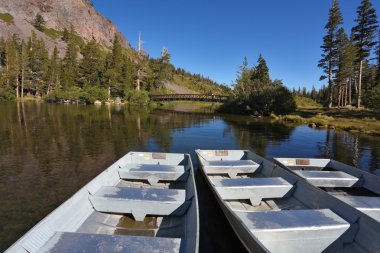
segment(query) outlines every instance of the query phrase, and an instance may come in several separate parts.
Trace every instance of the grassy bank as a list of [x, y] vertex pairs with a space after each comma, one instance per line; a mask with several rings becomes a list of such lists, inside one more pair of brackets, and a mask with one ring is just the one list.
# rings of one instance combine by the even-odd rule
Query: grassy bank
[[309, 124], [310, 127], [325, 128], [335, 129], [355, 132], [359, 132], [367, 134], [380, 136], [380, 113], [373, 111], [364, 109], [360, 110], [348, 109], [331, 109], [329, 110], [321, 108], [299, 108], [295, 113], [283, 116], [271, 116], [276, 120], [301, 124]]

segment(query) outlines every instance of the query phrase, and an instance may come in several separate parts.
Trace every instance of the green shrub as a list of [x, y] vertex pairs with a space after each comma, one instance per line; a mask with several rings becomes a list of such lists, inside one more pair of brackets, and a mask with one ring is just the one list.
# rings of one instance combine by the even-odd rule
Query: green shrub
[[289, 90], [285, 87], [281, 86], [267, 86], [262, 89], [255, 92], [251, 95], [248, 102], [251, 109], [257, 112], [262, 115], [269, 115], [273, 113], [280, 115], [288, 114], [294, 112], [296, 109], [296, 104], [293, 96]]
[[273, 107], [273, 112], [277, 114], [281, 114], [282, 115], [294, 112], [297, 108], [296, 103], [294, 97], [290, 91], [285, 87], [284, 86], [280, 86], [275, 88], [275, 99]]
[[1, 88], [0, 86], [0, 101], [8, 101], [15, 100], [16, 98], [15, 92], [13, 90], [6, 88]]
[[259, 90], [252, 92], [248, 99], [243, 98], [239, 97], [235, 97], [229, 100], [222, 105], [218, 110], [218, 112], [226, 113], [245, 114], [249, 113], [252, 114], [256, 114], [268, 116], [272, 114], [282, 115], [291, 113], [296, 110], [296, 104], [293, 96], [289, 90], [285, 87], [281, 86], [267, 86]]
[[365, 92], [363, 95], [363, 101], [364, 105], [371, 109], [380, 110], [380, 86], [378, 86], [373, 89]]
[[65, 90], [61, 89], [59, 89], [55, 90], [49, 97], [48, 99], [50, 99], [55, 98], [55, 99], [60, 101], [65, 100], [78, 100], [82, 98], [83, 96], [83, 92], [81, 88], [77, 87], [71, 87]]
[[125, 92], [125, 98], [130, 104], [141, 105], [145, 105], [149, 103], [149, 97], [148, 92], [144, 91], [137, 91], [133, 89], [134, 90], [129, 90]]
[[105, 101], [108, 99], [108, 89], [94, 86], [88, 86], [83, 89], [81, 97], [86, 103], [94, 103], [96, 100]]
[[221, 105], [217, 110], [217, 112], [222, 113], [242, 114], [245, 114], [247, 111], [247, 102], [236, 97], [230, 99]]
[[7, 24], [13, 24], [14, 22], [14, 18], [11, 14], [7, 13], [0, 13], [0, 20], [1, 20]]

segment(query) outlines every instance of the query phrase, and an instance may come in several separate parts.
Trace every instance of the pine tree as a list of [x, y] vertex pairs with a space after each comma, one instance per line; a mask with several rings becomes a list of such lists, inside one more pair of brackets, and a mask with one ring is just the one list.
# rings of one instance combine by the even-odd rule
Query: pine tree
[[376, 12], [372, 4], [369, 0], [362, 0], [361, 5], [357, 9], [357, 19], [354, 21], [358, 23], [353, 29], [354, 40], [357, 46], [358, 51], [359, 69], [358, 91], [357, 96], [357, 106], [359, 109], [361, 105], [362, 95], [362, 87], [363, 65], [363, 61], [369, 57], [372, 49], [376, 45], [375, 36], [378, 27], [377, 22], [377, 17]]
[[249, 99], [248, 98], [252, 89], [252, 79], [251, 81], [252, 71], [248, 65], [248, 61], [247, 57], [244, 57], [243, 62], [238, 73], [236, 82], [235, 87], [235, 92], [237, 97], [243, 98], [243, 100]]
[[47, 95], [51, 94], [54, 90], [59, 84], [60, 78], [60, 65], [59, 52], [56, 46], [53, 51], [53, 53], [50, 60], [48, 74], [48, 86], [46, 92]]
[[20, 41], [16, 34], [14, 35], [6, 41], [5, 42], [5, 72], [6, 86], [8, 90], [12, 90], [16, 93], [16, 98], [19, 98], [19, 86], [20, 64]]
[[47, 80], [47, 75], [49, 63], [49, 55], [45, 44], [43, 39], [38, 39], [34, 33], [28, 43], [29, 57], [30, 81], [30, 86], [29, 88], [35, 91], [35, 96], [39, 96], [43, 93], [46, 88]]
[[21, 99], [25, 98], [24, 97], [24, 94], [25, 82], [29, 77], [30, 70], [29, 68], [29, 64], [28, 45], [23, 41], [22, 40], [21, 49], [21, 60], [20, 58], [21, 64]]
[[70, 37], [70, 33], [67, 28], [64, 28], [62, 37], [62, 41], [63, 41], [67, 43], [69, 41]]
[[310, 94], [310, 97], [315, 100], [317, 100], [318, 94], [318, 93], [314, 86], [312, 86], [312, 90]]
[[66, 52], [62, 62], [61, 82], [60, 82], [64, 90], [68, 90], [70, 88], [74, 86], [76, 86], [78, 67], [78, 57], [79, 49], [78, 49], [71, 36], [68, 42]]
[[378, 42], [376, 54], [377, 58], [377, 75], [376, 82], [377, 80], [377, 85], [380, 85], [380, 28], [378, 32], [379, 33], [378, 36]]
[[119, 38], [115, 35], [113, 43], [112, 51], [107, 55], [106, 64], [106, 71], [105, 75], [107, 79], [107, 83], [109, 99], [111, 98], [111, 93], [113, 89], [119, 90], [123, 83], [122, 73], [123, 61], [124, 54], [123, 53], [123, 49], [119, 41]]
[[258, 80], [261, 84], [262, 87], [256, 87], [258, 88], [262, 88], [271, 84], [271, 80], [269, 74], [269, 69], [265, 60], [261, 54], [260, 53], [258, 60], [258, 64], [254, 71], [252, 76], [252, 80]]
[[82, 51], [82, 55], [83, 57], [79, 66], [79, 74], [80, 78], [78, 80], [82, 88], [87, 85], [94, 86], [100, 86], [104, 68], [104, 61], [102, 56], [101, 51], [97, 43], [93, 40], [86, 44], [86, 45]]
[[319, 62], [318, 67], [322, 68], [325, 74], [325, 75], [321, 76], [321, 80], [328, 78], [328, 107], [331, 108], [333, 103], [333, 91], [334, 75], [336, 71], [337, 65], [337, 33], [340, 26], [342, 24], [343, 20], [338, 2], [334, 0], [333, 5], [329, 12], [329, 17], [328, 22], [325, 27], [327, 33], [323, 39], [323, 44], [321, 47], [323, 50], [322, 58]]
[[43, 30], [45, 24], [45, 21], [43, 17], [41, 16], [43, 15], [37, 14], [33, 22], [34, 27], [38, 30], [40, 31], [44, 31]]
[[130, 57], [125, 57], [124, 61], [123, 70], [123, 85], [124, 83], [123, 90], [123, 95], [126, 95], [129, 91], [134, 89], [135, 83], [136, 82], [135, 79], [136, 67], [133, 63], [131, 59], [128, 58]]
[[0, 38], [0, 89], [4, 91], [5, 85], [6, 65], [6, 43], [4, 39], [2, 38]]

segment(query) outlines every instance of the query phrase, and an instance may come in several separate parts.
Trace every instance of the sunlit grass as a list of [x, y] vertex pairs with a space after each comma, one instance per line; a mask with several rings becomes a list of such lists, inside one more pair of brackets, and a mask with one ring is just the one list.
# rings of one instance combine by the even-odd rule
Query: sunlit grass
[[[380, 116], [378, 112], [363, 109], [363, 110], [334, 109], [328, 110], [320, 108], [322, 109], [299, 109], [296, 113], [289, 115], [282, 116], [278, 116], [277, 120], [285, 122], [300, 124], [308, 124], [313, 127], [328, 127], [341, 130], [349, 131], [353, 131], [360, 132], [373, 135], [380, 135]], [[275, 116], [271, 118], [276, 119]]]
[[9, 24], [13, 24], [14, 20], [14, 18], [11, 14], [7, 13], [0, 13], [0, 20], [1, 20], [6, 23]]

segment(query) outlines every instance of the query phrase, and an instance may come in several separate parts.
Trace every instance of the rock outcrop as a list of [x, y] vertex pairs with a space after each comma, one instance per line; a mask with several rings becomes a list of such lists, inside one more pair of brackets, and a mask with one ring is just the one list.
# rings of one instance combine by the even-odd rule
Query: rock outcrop
[[0, 0], [0, 13], [13, 15], [13, 22], [5, 22], [0, 19], [0, 37], [7, 37], [16, 34], [23, 39], [27, 38], [31, 35], [32, 31], [36, 32], [38, 36], [43, 38], [50, 49], [56, 46], [61, 49], [65, 49], [65, 43], [60, 40], [46, 34], [37, 30], [32, 24], [37, 14], [40, 14], [44, 19], [46, 28], [50, 28], [59, 31], [73, 27], [76, 32], [86, 41], [93, 39], [106, 48], [111, 47], [114, 36], [116, 33], [121, 40], [121, 44], [125, 47], [129, 47], [128, 43], [122, 34], [118, 31], [116, 27], [112, 22], [101, 15], [96, 11], [88, 0]]

